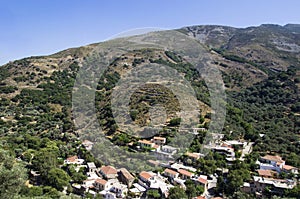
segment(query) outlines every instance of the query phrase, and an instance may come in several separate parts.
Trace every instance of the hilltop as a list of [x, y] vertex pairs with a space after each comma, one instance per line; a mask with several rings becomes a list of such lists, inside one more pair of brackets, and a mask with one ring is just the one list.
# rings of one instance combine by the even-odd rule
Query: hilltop
[[[224, 81], [227, 98], [225, 125], [221, 133], [229, 140], [236, 139], [254, 142], [253, 149], [256, 155], [250, 156], [251, 162], [255, 157], [268, 153], [281, 155], [287, 163], [300, 168], [300, 142], [299, 138], [300, 128], [300, 105], [299, 101], [300, 73], [300, 25], [294, 24], [288, 24], [284, 26], [269, 24], [265, 24], [257, 27], [238, 28], [214, 25], [185, 27], [176, 31], [197, 39], [199, 43], [208, 53], [212, 65], [220, 71]], [[88, 58], [89, 54], [102, 45], [114, 47], [114, 42], [131, 42], [125, 38], [65, 50], [48, 56], [30, 57], [10, 62], [0, 67], [0, 132], [1, 148], [10, 151], [11, 155], [21, 159], [25, 162], [27, 168], [36, 170], [48, 168], [47, 164], [39, 167], [39, 162], [45, 154], [50, 159], [56, 159], [51, 166], [58, 167], [62, 160], [70, 156], [79, 154], [87, 160], [95, 162], [99, 165], [103, 164], [102, 160], [95, 157], [88, 151], [81, 148], [77, 151], [81, 143], [78, 132], [83, 131], [89, 126], [91, 121], [85, 121], [79, 126], [75, 126], [72, 105], [72, 92], [78, 73]], [[152, 106], [158, 104], [166, 109], [165, 113], [156, 117], [164, 116], [166, 120], [162, 130], [157, 133], [161, 136], [166, 136], [168, 141], [172, 140], [177, 131], [182, 119], [178, 114], [180, 110], [180, 102], [172, 92], [165, 87], [154, 83], [145, 84], [133, 93], [129, 106], [131, 120], [140, 128], [131, 128], [130, 132], [116, 124], [111, 105], [111, 95], [118, 82], [130, 70], [151, 64], [163, 64], [177, 71], [180, 76], [189, 81], [195, 92], [198, 116], [196, 123], [197, 127], [208, 129], [214, 113], [211, 106], [209, 90], [203, 78], [188, 61], [189, 59], [169, 50], [148, 47], [140, 50], [133, 50], [115, 58], [110, 62], [99, 82], [96, 82], [95, 104], [98, 124], [103, 128], [103, 132], [112, 144], [122, 146], [128, 150], [133, 150], [139, 140], [136, 135], [142, 132], [142, 128], [153, 124], [156, 118], [151, 118], [150, 112]], [[205, 135], [199, 135], [190, 148], [191, 152], [200, 152], [199, 146]], [[42, 184], [47, 185], [47, 180], [45, 175]], [[122, 121], [122, 125], [126, 126], [128, 121]], [[156, 81], [162, 82], [163, 78]]]

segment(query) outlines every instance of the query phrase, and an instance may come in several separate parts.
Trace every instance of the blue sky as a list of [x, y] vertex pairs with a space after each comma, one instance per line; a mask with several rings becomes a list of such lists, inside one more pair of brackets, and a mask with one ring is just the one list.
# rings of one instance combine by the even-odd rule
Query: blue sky
[[63, 49], [85, 45], [91, 43], [102, 41], [120, 32], [136, 28], [150, 27], [169, 28], [177, 28], [190, 25], [214, 24], [240, 27], [255, 26], [264, 23], [274, 23], [282, 25], [288, 23], [300, 23], [300, 1], [296, 0], [287, 0], [283, 1], [279, 0], [211, 0], [108, 0], [106, 1], [96, 0], [0, 0], [0, 65], [12, 60], [35, 55], [44, 55], [51, 54]]

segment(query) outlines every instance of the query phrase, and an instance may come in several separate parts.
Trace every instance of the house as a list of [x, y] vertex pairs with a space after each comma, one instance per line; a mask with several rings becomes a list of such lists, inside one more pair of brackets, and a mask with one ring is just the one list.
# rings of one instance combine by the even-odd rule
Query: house
[[165, 144], [166, 142], [166, 138], [164, 137], [153, 137], [153, 139], [151, 141], [157, 145], [161, 146]]
[[139, 177], [141, 180], [142, 181], [146, 183], [150, 181], [150, 178], [154, 176], [153, 174], [145, 171], [141, 171], [143, 172], [140, 172]]
[[92, 148], [94, 144], [94, 143], [88, 140], [84, 140], [82, 143], [82, 144], [86, 149], [86, 150], [90, 151]]
[[260, 158], [260, 160], [259, 165], [261, 170], [273, 170], [279, 172], [281, 172], [281, 170], [285, 164], [285, 161], [279, 156], [267, 155]]
[[247, 142], [242, 142], [238, 140], [226, 140], [224, 143], [230, 146], [236, 146], [241, 149], [245, 147], [247, 144]]
[[164, 170], [164, 175], [173, 179], [176, 178], [178, 178], [179, 174], [179, 173], [173, 170], [167, 168], [167, 169]]
[[202, 175], [201, 174], [197, 180], [197, 183], [203, 186], [206, 191], [208, 187], [208, 182], [207, 177], [208, 176]]
[[72, 156], [70, 157], [65, 160], [64, 161], [65, 164], [73, 164], [80, 165], [84, 163], [84, 159], [79, 159], [78, 156]]
[[129, 191], [134, 194], [136, 198], [141, 198], [142, 194], [147, 191], [146, 190], [143, 186], [142, 186], [137, 183], [135, 183], [133, 184], [134, 188], [130, 189]]
[[99, 191], [105, 190], [108, 189], [108, 184], [106, 180], [102, 179], [96, 179], [93, 184], [96, 190]]
[[110, 166], [102, 166], [100, 169], [100, 173], [104, 178], [108, 179], [112, 179], [117, 177], [117, 171], [114, 167]]
[[277, 172], [270, 170], [263, 170], [259, 169], [258, 171], [257, 169], [258, 174], [260, 177], [271, 178], [277, 175]]
[[93, 173], [97, 171], [97, 168], [94, 162], [88, 162], [87, 164], [88, 172]]
[[282, 170], [283, 172], [297, 174], [299, 173], [298, 168], [288, 165], [283, 165]]
[[217, 146], [212, 148], [213, 151], [220, 154], [224, 155], [228, 158], [233, 158], [235, 157], [235, 153], [233, 148], [224, 144], [221, 146]]
[[297, 184], [297, 182], [292, 180], [281, 179], [267, 178], [257, 176], [253, 176], [253, 181], [249, 183], [244, 183], [244, 187], [241, 189], [249, 193], [258, 193], [263, 194], [263, 193], [267, 186], [274, 194], [277, 194], [282, 195], [286, 189], [293, 189]]
[[147, 140], [139, 140], [138, 143], [139, 144], [141, 148], [147, 148], [152, 149], [153, 147], [154, 149], [155, 143], [152, 142]]
[[172, 168], [176, 170], [183, 169], [188, 170], [194, 172], [198, 171], [197, 170], [196, 168], [188, 166], [182, 165], [184, 164], [175, 163], [171, 165], [171, 169]]
[[194, 162], [200, 158], [201, 156], [201, 154], [199, 153], [194, 153], [186, 152], [186, 154], [184, 154]]
[[110, 191], [104, 190], [99, 193], [103, 196], [104, 199], [117, 199], [117, 198], [116, 194]]
[[88, 180], [84, 180], [82, 186], [83, 187], [85, 188], [85, 192], [86, 192], [90, 189], [94, 189], [94, 183], [96, 179], [86, 179]]
[[125, 184], [129, 187], [131, 187], [134, 180], [135, 179], [131, 173], [130, 175], [130, 172], [126, 169], [125, 168], [121, 168], [118, 173], [118, 174], [120, 181], [121, 182]]
[[127, 186], [118, 182], [115, 183], [114, 182], [110, 190], [111, 192], [115, 193], [118, 198], [124, 198], [128, 191], [128, 190]]
[[177, 150], [177, 148], [171, 146], [165, 145], [157, 149], [155, 155], [157, 159], [169, 159], [167, 160], [173, 159], [173, 155], [176, 154]]
[[188, 171], [183, 169], [179, 169], [178, 171], [181, 177], [181, 178], [187, 180], [185, 179], [189, 179], [194, 176], [194, 174]]

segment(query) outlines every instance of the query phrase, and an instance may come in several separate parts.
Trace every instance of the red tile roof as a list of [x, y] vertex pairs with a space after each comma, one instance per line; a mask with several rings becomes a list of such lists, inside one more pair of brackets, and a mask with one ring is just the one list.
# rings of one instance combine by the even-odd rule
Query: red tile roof
[[192, 158], [197, 159], [199, 158], [199, 155], [194, 153], [186, 152], [186, 154], [187, 156]]
[[105, 174], [106, 175], [113, 174], [117, 174], [117, 171], [114, 167], [110, 166], [102, 166], [101, 168], [101, 172]]
[[167, 169], [164, 170], [164, 173], [168, 173], [173, 175], [177, 175], [179, 173], [175, 171], [167, 168]]
[[102, 179], [96, 179], [95, 182], [101, 184], [102, 185], [104, 185], [108, 182], [106, 180]]
[[190, 172], [183, 169], [179, 169], [178, 172], [183, 175], [190, 177], [194, 174]]
[[159, 140], [163, 141], [167, 138], [161, 137], [156, 137], [152, 138], [155, 140]]
[[152, 176], [150, 173], [143, 171], [141, 172], [140, 172], [139, 176], [147, 180], [151, 178]]
[[72, 162], [76, 162], [76, 161], [78, 158], [78, 156], [74, 156], [67, 158], [67, 161]]
[[297, 168], [289, 165], [283, 165], [283, 169], [287, 170], [291, 170]]
[[120, 171], [124, 177], [128, 180], [130, 180], [134, 179], [134, 178], [127, 169], [123, 168], [121, 168]]
[[140, 140], [137, 142], [150, 145], [154, 144], [150, 141], [146, 140]]
[[269, 170], [257, 170], [257, 171], [259, 175], [259, 176], [263, 176], [272, 177], [273, 176], [271, 171]]
[[207, 184], [207, 179], [206, 179], [199, 177], [198, 180], [201, 184]]
[[280, 156], [266, 155], [263, 157], [261, 158], [263, 159], [277, 162], [281, 162], [282, 164], [283, 161], [281, 157]]

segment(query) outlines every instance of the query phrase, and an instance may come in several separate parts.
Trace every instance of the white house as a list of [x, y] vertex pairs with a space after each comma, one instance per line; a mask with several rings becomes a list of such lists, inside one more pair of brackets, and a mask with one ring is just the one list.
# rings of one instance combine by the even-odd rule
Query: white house
[[267, 155], [260, 158], [260, 162], [259, 163], [260, 169], [265, 170], [273, 170], [279, 172], [283, 169], [284, 164], [285, 166], [285, 161], [279, 156]]

